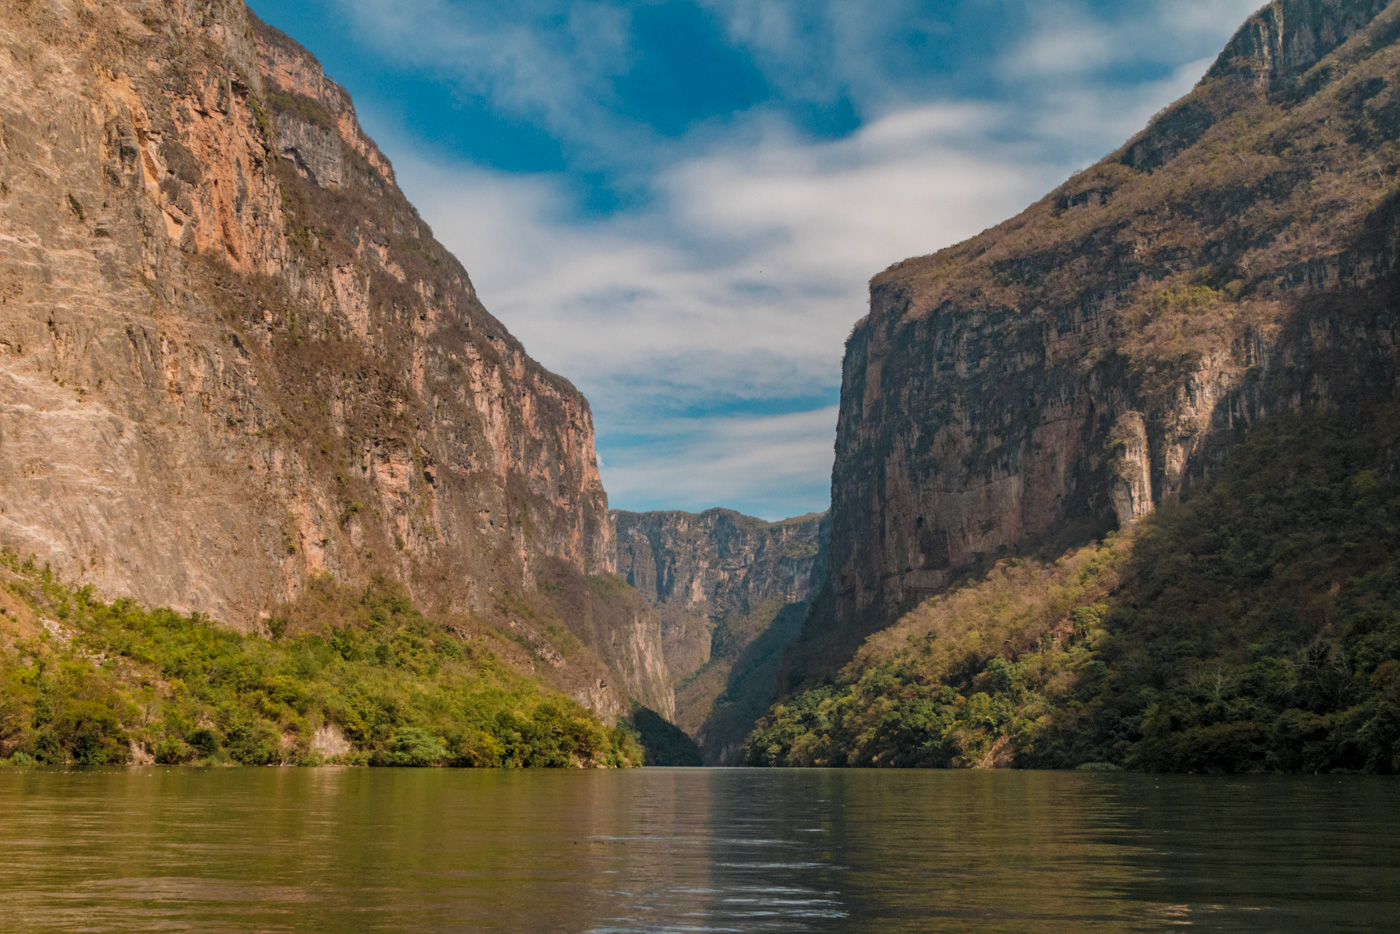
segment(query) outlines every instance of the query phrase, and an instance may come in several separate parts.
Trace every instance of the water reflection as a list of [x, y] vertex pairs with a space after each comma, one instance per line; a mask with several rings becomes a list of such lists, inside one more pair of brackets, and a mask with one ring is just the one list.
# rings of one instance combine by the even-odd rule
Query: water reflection
[[352, 931], [689, 932], [1160, 931], [1186, 926], [1213, 931], [1390, 931], [1400, 915], [1400, 784], [1377, 779], [1209, 779], [1077, 774], [651, 770], [623, 773], [137, 769], [88, 772], [3, 772], [0, 781], [0, 929], [31, 931]]

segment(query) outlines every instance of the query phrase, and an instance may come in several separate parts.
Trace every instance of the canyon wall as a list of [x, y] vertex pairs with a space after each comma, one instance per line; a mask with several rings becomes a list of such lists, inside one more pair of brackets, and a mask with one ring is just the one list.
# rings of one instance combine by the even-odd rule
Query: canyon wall
[[786, 691], [843, 665], [862, 640], [923, 599], [999, 557], [1038, 550], [1055, 554], [1141, 517], [1216, 468], [1224, 450], [1270, 413], [1346, 409], [1351, 403], [1392, 397], [1397, 387], [1397, 237], [1400, 230], [1400, 79], [1400, 6], [1375, 0], [1278, 0], [1250, 19], [1195, 90], [1119, 151], [1075, 177], [1019, 216], [961, 245], [892, 267], [872, 280], [870, 313], [857, 324], [846, 348], [834, 473], [829, 581], [787, 663]]
[[616, 511], [618, 575], [655, 606], [667, 667], [677, 692], [673, 720], [698, 741], [706, 764], [734, 764], [749, 730], [774, 697], [778, 664], [784, 649], [798, 633], [810, 596], [820, 584], [827, 531], [823, 514], [770, 523], [720, 508], [697, 514], [674, 511], [639, 513]]
[[[248, 630], [320, 573], [354, 583], [382, 575], [402, 580], [427, 611], [490, 620], [509, 630], [511, 601], [536, 589], [541, 575], [607, 576], [615, 569], [615, 534], [597, 469], [588, 403], [566, 380], [543, 369], [480, 304], [465, 269], [438, 243], [399, 190], [388, 161], [361, 129], [348, 96], [303, 48], [255, 19], [240, 0], [5, 0], [0, 5], [0, 543], [106, 595], [201, 612]], [[617, 683], [644, 684], [651, 647], [620, 634], [612, 679], [594, 653], [541, 671], [605, 714], [623, 710]]]

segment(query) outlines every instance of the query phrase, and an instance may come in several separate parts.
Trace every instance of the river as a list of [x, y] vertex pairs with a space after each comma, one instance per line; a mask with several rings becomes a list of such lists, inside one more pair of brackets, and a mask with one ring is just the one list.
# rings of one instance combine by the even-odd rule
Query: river
[[163, 932], [847, 932], [1038, 931], [1392, 931], [1400, 927], [1400, 781], [1359, 777], [1207, 777], [1077, 773], [700, 770], [569, 772], [323, 769], [131, 769], [0, 772], [0, 928], [6, 931]]

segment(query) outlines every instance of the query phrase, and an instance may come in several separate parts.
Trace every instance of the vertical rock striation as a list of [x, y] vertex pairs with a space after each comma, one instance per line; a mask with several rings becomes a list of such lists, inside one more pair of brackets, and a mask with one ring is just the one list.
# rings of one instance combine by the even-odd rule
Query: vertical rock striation
[[619, 575], [656, 607], [668, 669], [676, 686], [675, 722], [699, 741], [707, 764], [732, 764], [737, 760], [742, 742], [774, 696], [777, 666], [784, 648], [796, 636], [809, 599], [820, 580], [824, 565], [819, 559], [826, 540], [825, 515], [813, 515], [772, 523], [716, 508], [699, 514], [670, 511], [644, 513], [616, 512]]
[[1142, 516], [1218, 465], [1222, 450], [1271, 412], [1328, 409], [1395, 394], [1400, 107], [1400, 7], [1377, 0], [1277, 0], [1248, 21], [1198, 87], [1117, 153], [1075, 177], [1018, 217], [939, 254], [900, 263], [872, 280], [870, 314], [856, 326], [846, 348], [834, 474], [829, 582], [789, 663], [788, 688], [843, 663], [863, 638], [960, 576], [999, 555], [1081, 541]]
[[667, 663], [675, 679], [685, 678], [710, 661], [713, 629], [718, 621], [749, 615], [768, 602], [800, 603], [810, 596], [822, 514], [770, 523], [720, 508], [698, 514], [673, 511], [640, 513], [613, 511], [617, 530], [618, 574], [656, 606], [666, 610], [664, 640]]

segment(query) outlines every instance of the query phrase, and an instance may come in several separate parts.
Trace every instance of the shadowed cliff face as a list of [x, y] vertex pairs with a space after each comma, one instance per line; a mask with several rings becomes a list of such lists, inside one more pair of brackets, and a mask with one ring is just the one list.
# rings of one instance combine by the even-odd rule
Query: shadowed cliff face
[[778, 664], [784, 649], [798, 633], [811, 594], [820, 585], [826, 536], [825, 515], [815, 515], [771, 523], [717, 508], [697, 515], [682, 512], [614, 513], [618, 539], [618, 574], [654, 604], [669, 673], [676, 688], [674, 721], [699, 741], [706, 764], [735, 764], [751, 727], [774, 697]]
[[1197, 89], [1116, 154], [1079, 175], [1013, 220], [940, 254], [899, 263], [872, 281], [870, 314], [857, 325], [846, 349], [834, 476], [829, 582], [790, 661], [787, 688], [844, 662], [866, 635], [893, 621], [900, 612], [997, 556], [1042, 547], [1058, 550], [1146, 514], [1219, 465], [1223, 450], [1265, 415], [1390, 396], [1396, 389], [1396, 276], [1400, 115], [1400, 6], [1375, 1], [1280, 0], [1249, 21]]
[[[614, 532], [596, 466], [590, 408], [570, 383], [542, 369], [479, 303], [466, 272], [437, 242], [399, 192], [389, 163], [360, 129], [348, 97], [303, 49], [253, 18], [239, 0], [192, 2], [5, 0], [0, 9], [0, 543], [112, 596], [203, 612], [247, 629], [321, 572], [358, 582], [378, 573], [403, 580], [424, 607], [506, 621], [508, 595], [532, 592], [542, 568], [598, 575], [615, 569]], [[623, 708], [596, 657], [543, 673], [607, 714]]]

